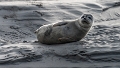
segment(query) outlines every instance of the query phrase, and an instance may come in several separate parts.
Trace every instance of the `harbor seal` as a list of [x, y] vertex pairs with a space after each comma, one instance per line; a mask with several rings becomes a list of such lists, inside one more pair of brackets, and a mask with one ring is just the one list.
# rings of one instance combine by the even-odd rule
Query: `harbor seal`
[[93, 16], [90, 14], [83, 14], [81, 17], [75, 20], [71, 21], [66, 21], [54, 23], [52, 24], [44, 25], [37, 29], [35, 32], [37, 36], [38, 41], [41, 43], [46, 44], [59, 44], [73, 42], [81, 40], [87, 33], [92, 25], [93, 21]]

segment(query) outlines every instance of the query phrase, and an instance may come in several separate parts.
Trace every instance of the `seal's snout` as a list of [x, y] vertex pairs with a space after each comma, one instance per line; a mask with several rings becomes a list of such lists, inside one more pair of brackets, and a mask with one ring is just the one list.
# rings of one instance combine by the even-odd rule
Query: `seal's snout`
[[81, 21], [83, 24], [90, 24], [89, 20], [86, 18], [82, 18]]
[[85, 19], [81, 21], [84, 23], [82, 24], [91, 24]]
[[86, 17], [81, 19], [84, 20], [84, 21], [88, 19]]

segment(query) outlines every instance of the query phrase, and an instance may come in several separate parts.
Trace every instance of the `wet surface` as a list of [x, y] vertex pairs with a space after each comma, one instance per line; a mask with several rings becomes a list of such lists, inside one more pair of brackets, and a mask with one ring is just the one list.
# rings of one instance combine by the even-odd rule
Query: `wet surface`
[[[32, 1], [32, 5], [31, 3], [24, 4], [28, 7], [18, 6], [20, 5], [12, 6], [6, 6], [4, 5], [0, 6], [0, 18], [1, 22], [0, 27], [0, 64], [4, 66], [4, 65], [8, 65], [21, 66], [19, 67], [25, 66], [28, 64], [34, 64], [37, 66], [36, 67], [40, 65], [44, 67], [47, 65], [52, 67], [63, 66], [67, 67], [72, 66], [80, 66], [80, 63], [81, 67], [90, 68], [90, 67], [94, 68], [99, 67], [105, 68], [115, 66], [119, 68], [120, 66], [119, 64], [120, 60], [120, 25], [119, 20], [120, 22], [119, 1], [118, 3], [116, 2], [114, 3], [109, 3], [105, 1], [104, 3], [100, 2], [101, 6], [95, 3], [81, 3], [81, 5], [77, 3], [70, 4], [68, 3], [64, 3], [60, 4], [58, 3], [52, 4], [52, 5], [48, 3], [48, 4], [44, 3], [40, 5], [36, 4], [36, 6]], [[37, 41], [36, 35], [34, 33], [35, 30], [41, 26], [45, 24], [53, 23], [59, 21], [75, 19], [79, 17], [84, 13], [88, 13], [88, 12], [92, 14], [94, 17], [95, 22], [94, 23], [91, 29], [85, 37], [81, 41], [70, 43], [55, 45], [45, 45], [40, 43], [34, 42]], [[102, 11], [103, 6], [108, 6], [109, 9]], [[84, 65], [82, 65], [82, 63], [84, 64], [88, 64], [88, 67]], [[118, 5], [114, 7], [114, 4], [116, 5], [116, 4]], [[111, 4], [113, 7], [109, 7]], [[82, 7], [86, 7], [86, 9], [84, 8]], [[53, 63], [54, 65], [51, 64]], [[106, 65], [103, 64], [105, 63]], [[115, 65], [110, 65], [113, 64]]]

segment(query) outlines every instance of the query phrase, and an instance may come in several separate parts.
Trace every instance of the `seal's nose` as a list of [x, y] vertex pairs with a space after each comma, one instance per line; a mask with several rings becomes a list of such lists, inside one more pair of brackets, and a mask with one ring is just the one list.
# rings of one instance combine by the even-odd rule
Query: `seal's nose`
[[90, 23], [86, 20], [82, 20], [82, 23], [84, 24], [88, 24]]
[[86, 18], [83, 18], [83, 20], [86, 20]]

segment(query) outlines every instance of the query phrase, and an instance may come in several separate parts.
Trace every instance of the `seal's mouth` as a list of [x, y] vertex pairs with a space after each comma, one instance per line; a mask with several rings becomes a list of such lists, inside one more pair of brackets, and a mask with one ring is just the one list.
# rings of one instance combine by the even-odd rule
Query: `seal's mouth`
[[82, 23], [85, 24], [90, 24], [89, 21], [85, 20], [82, 20]]

